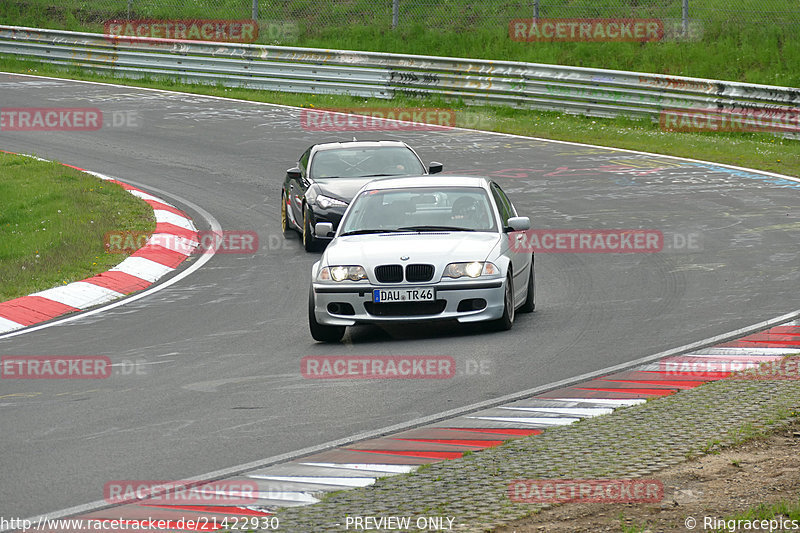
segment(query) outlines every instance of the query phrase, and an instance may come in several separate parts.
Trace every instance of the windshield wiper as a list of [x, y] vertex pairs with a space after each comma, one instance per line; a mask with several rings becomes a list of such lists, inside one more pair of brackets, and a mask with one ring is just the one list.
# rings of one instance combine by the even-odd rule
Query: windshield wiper
[[367, 175], [362, 175], [356, 176], [356, 178], [371, 177], [377, 177], [398, 176], [403, 176], [406, 174], [369, 174]]
[[397, 228], [400, 230], [411, 231], [477, 231], [469, 228], [451, 226], [429, 225], [418, 225], [416, 226], [409, 226]]
[[387, 233], [394, 233], [402, 231], [398, 229], [362, 229], [360, 230], [355, 230], [342, 233], [340, 236], [359, 235], [364, 234]]

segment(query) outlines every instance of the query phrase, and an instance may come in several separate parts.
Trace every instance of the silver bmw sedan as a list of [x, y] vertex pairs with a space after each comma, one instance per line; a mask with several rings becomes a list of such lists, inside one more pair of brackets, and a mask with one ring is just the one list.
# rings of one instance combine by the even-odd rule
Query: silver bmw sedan
[[[481, 177], [429, 175], [417, 177], [389, 178], [369, 182], [355, 195], [324, 254], [313, 266], [309, 299], [309, 325], [313, 339], [325, 342], [340, 342], [348, 325], [455, 320], [462, 323], [488, 321], [497, 329], [506, 330], [512, 327], [516, 311], [531, 312], [534, 308], [535, 285], [533, 252], [518, 242], [525, 242], [524, 232], [530, 228], [530, 218], [519, 216], [510, 200], [496, 183]], [[333, 232], [332, 223], [320, 222], [313, 228], [318, 237], [330, 237]]]

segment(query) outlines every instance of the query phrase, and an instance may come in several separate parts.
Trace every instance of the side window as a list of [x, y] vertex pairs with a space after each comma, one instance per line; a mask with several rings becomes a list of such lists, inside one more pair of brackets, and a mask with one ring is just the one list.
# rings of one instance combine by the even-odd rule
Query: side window
[[507, 222], [509, 218], [515, 216], [516, 214], [513, 207], [510, 203], [504, 192], [495, 183], [491, 183], [491, 191], [498, 208], [503, 226], [507, 226]]
[[496, 185], [501, 197], [504, 201], [508, 208], [509, 214], [510, 217], [514, 217], [519, 216], [515, 208], [510, 200], [507, 196], [505, 192], [497, 185]]
[[310, 154], [311, 148], [308, 148], [299, 159], [299, 167], [303, 176], [307, 176], [308, 166], [308, 162]]

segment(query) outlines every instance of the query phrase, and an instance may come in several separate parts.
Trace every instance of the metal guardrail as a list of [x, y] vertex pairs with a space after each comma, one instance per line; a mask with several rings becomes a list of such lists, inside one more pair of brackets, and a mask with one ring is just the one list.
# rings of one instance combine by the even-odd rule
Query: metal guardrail
[[390, 99], [397, 95], [432, 95], [459, 99], [468, 104], [503, 105], [604, 117], [624, 116], [657, 118], [665, 109], [704, 112], [711, 110], [744, 116], [744, 123], [758, 123], [752, 116], [787, 115], [797, 116], [800, 111], [800, 89], [610, 70], [516, 62], [256, 45], [158, 39], [139, 37], [113, 37], [96, 34], [0, 25], [0, 54], [105, 72], [116, 76], [166, 78], [191, 83], [205, 83], [278, 91], [323, 94], [338, 94]]

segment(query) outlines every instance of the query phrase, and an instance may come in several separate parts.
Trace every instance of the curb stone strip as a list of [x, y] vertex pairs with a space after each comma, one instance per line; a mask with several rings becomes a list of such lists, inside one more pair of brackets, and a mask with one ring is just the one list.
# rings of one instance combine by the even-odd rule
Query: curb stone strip
[[[598, 416], [581, 424], [549, 429], [534, 439], [516, 440], [494, 451], [463, 458], [459, 469], [444, 462], [414, 475], [378, 481], [369, 489], [338, 494], [317, 505], [280, 511], [282, 529], [290, 531], [342, 531], [346, 529], [344, 521], [347, 516], [456, 517], [456, 530], [480, 531], [520, 518], [548, 505], [513, 504], [507, 495], [510, 482], [515, 479], [640, 477], [681, 461], [690, 453], [701, 453], [703, 445], [716, 440], [721, 444], [735, 442], [737, 426], [743, 423], [757, 424], [776, 409], [797, 409], [800, 405], [800, 388], [795, 380], [766, 381], [725, 380], [732, 372], [696, 381], [696, 386], [713, 381], [708, 387], [676, 393], [680, 389], [672, 389], [670, 398], [645, 404], [645, 399], [639, 398], [638, 407], [616, 412], [612, 417]], [[689, 367], [696, 363], [702, 369], [711, 362], [736, 369], [750, 367], [800, 351], [800, 320], [727, 343], [722, 348], [751, 342], [766, 335], [786, 334], [794, 338], [787, 349], [768, 357], [758, 355], [750, 361], [743, 352], [733, 366], [726, 351], [713, 348], [683, 355]], [[606, 398], [571, 396], [579, 386], [560, 389], [498, 408], [534, 409], [561, 402], [565, 405], [608, 405]], [[671, 371], [646, 371], [672, 380]], [[519, 417], [519, 426], [538, 425]], [[462, 417], [446, 423], [464, 426]], [[424, 432], [437, 426], [429, 426], [412, 431]], [[643, 372], [636, 368], [628, 374]]]
[[[0, 303], [0, 334], [14, 331], [58, 317], [107, 303], [148, 287], [159, 279], [175, 270], [198, 246], [198, 230], [188, 215], [171, 204], [142, 190], [105, 175], [63, 163], [62, 165], [89, 174], [105, 181], [119, 185], [130, 193], [142, 199], [152, 207], [156, 223], [156, 230], [146, 243], [127, 258], [110, 270], [86, 279], [42, 291]], [[159, 245], [173, 240], [181, 242], [183, 246], [169, 249]], [[46, 162], [50, 161], [33, 156], [0, 150], [4, 153], [23, 156]]]
[[[317, 463], [311, 462], [298, 464], [319, 467], [328, 467], [334, 469], [349, 471], [361, 472], [370, 467], [385, 473], [399, 473], [416, 469], [419, 464], [434, 462], [436, 461], [431, 461], [406, 459], [405, 464], [395, 463], [389, 464], [359, 463]], [[532, 396], [535, 398], [543, 397], [543, 402], [558, 402], [556, 403], [547, 403], [547, 405], [558, 405], [560, 401], [561, 407], [568, 404], [562, 402], [574, 402], [568, 405], [578, 405], [582, 403], [587, 407], [628, 406], [644, 403], [645, 399], [638, 399], [623, 395], [626, 398], [621, 398], [605, 399], [597, 397], [592, 397], [589, 401], [585, 398], [560, 398], [556, 399], [546, 398], [542, 395]], [[462, 432], [458, 435], [463, 436], [464, 431], [469, 431], [471, 437], [477, 438], [481, 436], [485, 437], [487, 433], [495, 435], [500, 434], [513, 436], [512, 438], [527, 434], [534, 435], [538, 435], [542, 433], [543, 429], [517, 429], [504, 425], [501, 427], [480, 427], [458, 428], [438, 427], [434, 429], [437, 431], [445, 431]], [[554, 435], [561, 435], [566, 432], [582, 427], [584, 425], [581, 424], [577, 425], [569, 425], [548, 430], [543, 438], [547, 439]], [[249, 510], [245, 513], [245, 508], [241, 507], [218, 508], [214, 509], [206, 507], [203, 510], [210, 512], [214, 510], [221, 511], [236, 509], [237, 513], [241, 515], [250, 514]], [[657, 371], [659, 361], [664, 359], [658, 359], [652, 358], [648, 364], [640, 367], [642, 370]], [[720, 167], [726, 172], [742, 174], [751, 170], [747, 169], [726, 165]], [[800, 182], [800, 179], [773, 173], [763, 172], [764, 175], [786, 181], [790, 180], [796, 182]], [[569, 142], [563, 141], [556, 141], [548, 139], [540, 139], [548, 142], [573, 146], [588, 146], [596, 149], [595, 146], [582, 143]], [[796, 332], [798, 323], [794, 321], [793, 325], [785, 326], [777, 326], [774, 328], [769, 328], [770, 332], [784, 334], [783, 330], [779, 331], [780, 328], [790, 328]], [[323, 525], [311, 524], [306, 523], [306, 526], [302, 529], [296, 529], [299, 531], [314, 531], [324, 529]], [[754, 347], [762, 346], [763, 340], [757, 340], [753, 339], [740, 346], [745, 347]], [[99, 276], [112, 277], [117, 280], [126, 275], [121, 272], [112, 272], [110, 271]], [[695, 164], [707, 166], [708, 162], [697, 161], [686, 158], [679, 158], [672, 156], [658, 156], [673, 159], [679, 159], [692, 162]], [[611, 150], [628, 153], [655, 155], [650, 153], [616, 148], [610, 148]], [[659, 468], [680, 461], [680, 459], [666, 462], [660, 461], [654, 464], [661, 465]], [[763, 360], [753, 357], [751, 363], [747, 363], [752, 367], [756, 366]], [[485, 133], [506, 137], [518, 137], [518, 136], [501, 133], [490, 132]], [[188, 511], [200, 511], [201, 509], [196, 506], [187, 506], [182, 508]], [[710, 371], [706, 373], [711, 378], [719, 378], [719, 372]], [[770, 324], [780, 323], [781, 316], [777, 319], [766, 321]], [[566, 439], [561, 439], [562, 448], [569, 446], [570, 442], [565, 442]], [[658, 404], [672, 401], [676, 396], [655, 403]], [[592, 420], [603, 421], [611, 417], [599, 417]], [[63, 512], [58, 512], [55, 516], [70, 516]], [[677, 398], [695, 392], [690, 390], [684, 393], [684, 395], [678, 395]], [[463, 491], [462, 496], [474, 495], [469, 492]], [[363, 503], [368, 499], [361, 497], [356, 499]], [[263, 511], [253, 511], [253, 514], [264, 514], [265, 510]], [[82, 512], [76, 508], [71, 513], [76, 514]], [[139, 522], [144, 524], [144, 520], [131, 520], [131, 522]], [[737, 398], [734, 394], [730, 399], [735, 402]], [[625, 415], [625, 410], [614, 416]], [[140, 197], [148, 194], [146, 193], [135, 194]], [[730, 346], [729, 342], [717, 346]], [[4, 319], [0, 316], [0, 325], [2, 325]], [[666, 412], [665, 415], [670, 417], [673, 413]], [[317, 507], [313, 506], [307, 510], [313, 510]], [[129, 281], [137, 278], [130, 276]], [[352, 509], [345, 512], [352, 514]], [[305, 460], [311, 455], [309, 455], [302, 458]], [[343, 524], [335, 524], [337, 528]], [[97, 285], [102, 285], [99, 279]], [[143, 280], [139, 280], [144, 283], [150, 284]], [[143, 506], [148, 505], [144, 503], [139, 504]], [[291, 107], [289, 106], [275, 106], [278, 107]], [[280, 528], [284, 530], [290, 530], [282, 527]], [[788, 343], [782, 346], [788, 347]], [[645, 368], [654, 366], [656, 368]], [[749, 174], [745, 177], [752, 177]], [[384, 461], [384, 463], [388, 463], [390, 461]], [[175, 529], [171, 525], [170, 529]], [[85, 83], [94, 83], [92, 82], [82, 82]], [[142, 89], [145, 90], [154, 90], [152, 89]], [[785, 320], [790, 317], [782, 318]], [[379, 479], [378, 484], [382, 483]], [[751, 343], [757, 343], [755, 346]], [[701, 374], [698, 372], [692, 374]], [[445, 465], [448, 463], [439, 463]], [[440, 465], [434, 465], [435, 468]], [[363, 472], [369, 474], [372, 472]], [[363, 490], [354, 492], [363, 492]], [[229, 98], [224, 100], [230, 101]], [[89, 508], [87, 503], [86, 509]], [[797, 315], [796, 311], [793, 315]], [[515, 405], [513, 403], [507, 405]], [[249, 103], [253, 102], [242, 101]], [[304, 510], [299, 511], [304, 513]], [[126, 88], [128, 86], [121, 86]], [[750, 330], [755, 329], [751, 327]], [[502, 450], [507, 447], [499, 449]]]
[[[420, 516], [420, 501], [410, 496], [425, 497], [425, 508], [444, 509], [457, 519], [453, 530], [481, 531], [527, 515], [548, 505], [516, 504], [507, 499], [509, 482], [517, 478], [572, 478], [639, 477], [684, 460], [687, 453], [699, 452], [710, 438], [725, 443], [736, 439], [730, 428], [744, 422], [758, 422], [760, 407], [763, 415], [776, 407], [794, 409], [800, 406], [800, 387], [791, 381], [753, 381], [725, 379], [740, 370], [752, 369], [800, 350], [800, 319], [731, 341], [678, 356], [669, 356], [631, 369], [440, 422], [328, 450], [227, 478], [229, 482], [256, 483], [258, 500], [251, 505], [203, 507], [184, 505], [160, 506], [144, 501], [98, 510], [81, 517], [111, 519], [121, 516], [145, 525], [147, 518], [168, 519], [174, 530], [180, 519], [204, 517], [218, 524], [230, 516], [275, 516], [280, 519], [280, 531], [344, 531], [346, 516]], [[446, 467], [450, 460], [472, 461], [481, 468], [477, 474]], [[487, 500], [498, 509], [490, 513], [487, 505], [471, 503], [467, 499]], [[754, 348], [747, 347], [764, 338], [781, 340], [777, 347], [760, 341]], [[693, 394], [708, 399], [707, 407], [697, 407]], [[653, 426], [666, 426], [666, 435], [646, 439], [657, 433]], [[696, 431], [697, 417], [709, 428], [703, 432]], [[531, 452], [549, 456], [547, 461], [537, 461]], [[634, 446], [640, 441], [648, 444], [640, 454]], [[496, 450], [472, 456], [464, 454], [491, 448]], [[183, 531], [200, 530], [200, 526], [176, 528]], [[693, 416], [691, 429], [680, 425]], [[414, 472], [422, 465], [430, 465], [425, 472]], [[485, 473], [489, 467], [504, 475]], [[654, 423], [649, 412], [659, 411]], [[645, 402], [655, 397], [664, 397], [658, 402]], [[508, 467], [505, 457], [515, 458]], [[414, 475], [388, 479], [403, 473]], [[345, 491], [325, 498], [326, 493]], [[439, 510], [428, 515], [444, 516]], [[701, 390], [696, 387], [715, 382]], [[204, 530], [227, 529], [221, 526]]]

